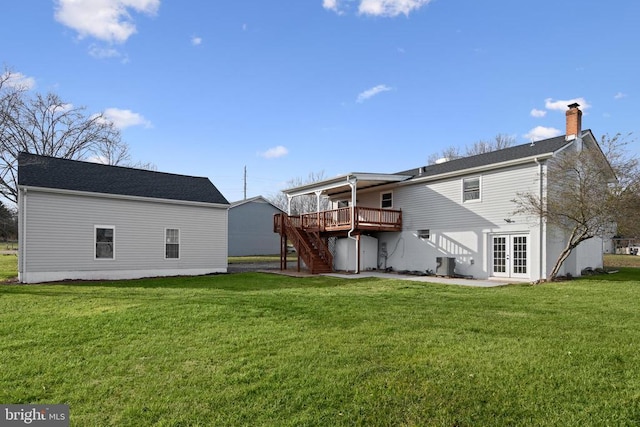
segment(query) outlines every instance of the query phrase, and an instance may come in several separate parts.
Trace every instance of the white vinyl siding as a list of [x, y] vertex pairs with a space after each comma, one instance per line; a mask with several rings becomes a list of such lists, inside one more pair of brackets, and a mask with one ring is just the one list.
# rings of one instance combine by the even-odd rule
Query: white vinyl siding
[[514, 224], [527, 225], [535, 218], [517, 217], [509, 215], [516, 209], [513, 201], [519, 192], [537, 191], [539, 187], [538, 167], [534, 166], [516, 167], [484, 173], [481, 180], [482, 192], [482, 203], [464, 203], [460, 195], [461, 189], [461, 178], [452, 178], [426, 184], [402, 186], [394, 190], [394, 204], [397, 209], [403, 209], [403, 229], [431, 229], [466, 230], [493, 228], [506, 225], [504, 218], [514, 219]]
[[[76, 195], [28, 190], [25, 207], [27, 213], [24, 246], [27, 255], [26, 264], [27, 272], [64, 272], [121, 271], [132, 272], [145, 270], [161, 275], [172, 274], [176, 270], [203, 270], [212, 272], [227, 271], [227, 208], [223, 207], [167, 203], [138, 200], [128, 200], [86, 195]], [[116, 258], [106, 263], [102, 260], [95, 259], [95, 225], [108, 224], [116, 229]], [[165, 259], [165, 248], [163, 231], [168, 223], [180, 230], [180, 259]]]
[[[387, 256], [380, 256], [380, 268], [392, 267], [397, 270], [435, 270], [437, 257], [447, 256], [456, 258], [456, 273], [472, 275], [477, 278], [488, 278], [489, 266], [490, 236], [503, 230], [513, 233], [529, 233], [528, 247], [530, 260], [527, 272], [533, 279], [539, 270], [539, 230], [536, 226], [538, 219], [512, 214], [515, 209], [513, 201], [519, 192], [539, 190], [539, 170], [537, 165], [531, 164], [483, 172], [481, 179], [482, 203], [464, 203], [462, 196], [462, 177], [453, 177], [436, 181], [416, 183], [412, 185], [399, 185], [393, 189], [393, 207], [402, 211], [403, 233], [378, 233], [379, 244], [386, 243]], [[358, 206], [377, 207], [380, 199], [380, 190], [358, 192]], [[429, 229], [429, 240], [422, 237]], [[468, 178], [475, 178], [480, 175], [474, 174]]]

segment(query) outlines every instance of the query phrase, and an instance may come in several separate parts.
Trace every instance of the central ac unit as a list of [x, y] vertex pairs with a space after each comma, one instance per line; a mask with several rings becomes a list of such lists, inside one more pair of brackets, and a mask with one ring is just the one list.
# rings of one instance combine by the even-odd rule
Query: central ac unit
[[451, 257], [436, 257], [436, 263], [437, 265], [435, 274], [438, 276], [454, 276], [455, 274], [454, 269], [455, 271], [455, 258]]

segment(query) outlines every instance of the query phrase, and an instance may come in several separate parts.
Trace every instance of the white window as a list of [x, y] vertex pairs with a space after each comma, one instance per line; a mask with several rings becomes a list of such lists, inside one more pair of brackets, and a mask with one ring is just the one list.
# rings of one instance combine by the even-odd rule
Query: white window
[[393, 194], [392, 192], [388, 192], [386, 193], [381, 193], [381, 208], [392, 208], [393, 206]]
[[167, 228], [165, 231], [165, 259], [179, 259], [180, 251], [180, 229], [171, 229]]
[[480, 177], [475, 177], [471, 178], [467, 178], [463, 179], [463, 202], [466, 202], [476, 200], [480, 200], [480, 184], [481, 182]]
[[115, 259], [115, 226], [107, 226], [97, 225], [94, 227], [95, 249], [95, 259]]

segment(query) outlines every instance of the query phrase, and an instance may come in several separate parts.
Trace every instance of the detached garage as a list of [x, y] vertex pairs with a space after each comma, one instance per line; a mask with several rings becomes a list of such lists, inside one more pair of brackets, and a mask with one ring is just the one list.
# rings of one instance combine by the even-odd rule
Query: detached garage
[[19, 280], [25, 284], [69, 279], [100, 280], [112, 280], [159, 276], [194, 275], [227, 272], [227, 227], [229, 203], [208, 178], [187, 176], [21, 153], [18, 160], [19, 256]]

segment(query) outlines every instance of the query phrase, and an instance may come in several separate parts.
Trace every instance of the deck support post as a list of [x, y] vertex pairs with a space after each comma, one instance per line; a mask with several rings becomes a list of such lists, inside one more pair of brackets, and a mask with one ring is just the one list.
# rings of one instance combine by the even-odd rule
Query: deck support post
[[348, 232], [347, 237], [355, 240], [356, 260], [356, 267], [354, 273], [359, 274], [360, 259], [359, 261], [360, 254], [359, 245], [360, 241], [360, 237], [359, 233], [355, 238], [352, 235], [353, 231], [355, 230], [357, 221], [355, 216], [356, 212], [356, 205], [357, 201], [356, 197], [357, 187], [357, 177], [353, 176], [349, 176], [347, 179], [352, 192], [351, 201], [351, 228]]

